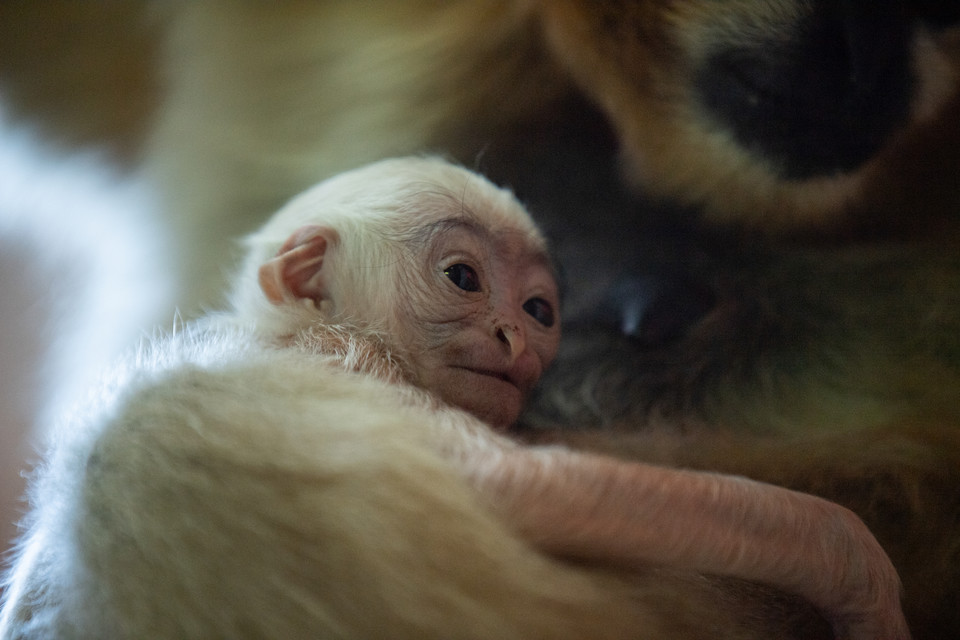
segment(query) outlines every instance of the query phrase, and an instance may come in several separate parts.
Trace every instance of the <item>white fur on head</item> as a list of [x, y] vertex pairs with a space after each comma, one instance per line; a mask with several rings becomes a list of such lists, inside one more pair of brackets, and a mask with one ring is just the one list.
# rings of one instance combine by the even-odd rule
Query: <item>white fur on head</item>
[[426, 225], [458, 215], [482, 212], [483, 221], [496, 229], [517, 229], [542, 244], [542, 237], [529, 215], [509, 191], [497, 187], [480, 175], [436, 157], [406, 157], [385, 160], [343, 173], [324, 181], [295, 197], [270, 219], [262, 229], [246, 238], [247, 253], [232, 296], [233, 308], [240, 320], [255, 321], [265, 334], [276, 336], [289, 335], [318, 322], [319, 315], [312, 301], [304, 299], [300, 305], [274, 305], [267, 300], [260, 288], [258, 274], [259, 267], [275, 256], [286, 241], [297, 229], [309, 225], [328, 227], [336, 231], [340, 239], [327, 251], [332, 263], [323, 265], [336, 281], [334, 296], [347, 296], [360, 301], [375, 314], [378, 309], [385, 312], [395, 306], [396, 282], [384, 282], [382, 277], [367, 277], [390, 270], [379, 269], [398, 262], [398, 240], [414, 236]]

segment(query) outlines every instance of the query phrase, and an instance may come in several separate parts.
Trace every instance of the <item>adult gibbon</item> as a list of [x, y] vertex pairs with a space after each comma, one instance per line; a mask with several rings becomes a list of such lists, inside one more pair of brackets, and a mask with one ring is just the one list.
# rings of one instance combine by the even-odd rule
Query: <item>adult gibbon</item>
[[[527, 418], [529, 439], [563, 439], [626, 456], [738, 473], [825, 495], [858, 511], [885, 545], [905, 582], [905, 610], [916, 637], [939, 637], [959, 627], [956, 584], [960, 583], [960, 455], [957, 441], [960, 352], [960, 261], [957, 257], [959, 125], [957, 9], [953, 2], [838, 3], [816, 0], [526, 1], [508, 0], [363, 4], [329, 0], [267, 7], [228, 2], [170, 4], [143, 26], [127, 7], [104, 6], [103, 28], [144, 29], [152, 38], [101, 66], [133, 90], [134, 123], [111, 130], [118, 104], [112, 93], [67, 90], [78, 69], [16, 74], [38, 61], [36, 44], [8, 58], [4, 73], [14, 107], [48, 106], [51, 131], [73, 133], [78, 103], [96, 124], [82, 138], [114, 140], [159, 185], [181, 245], [177, 258], [185, 309], [215, 301], [221, 287], [217, 275], [230, 258], [229, 237], [252, 228], [291, 194], [324, 176], [387, 155], [428, 150], [444, 152], [512, 188], [554, 238], [567, 280], [565, 343]], [[40, 11], [14, 1], [3, 6], [5, 30], [50, 24]], [[96, 52], [125, 41], [91, 37]], [[112, 86], [99, 75], [80, 87]], [[211, 279], [189, 281], [185, 275], [207, 272]]]

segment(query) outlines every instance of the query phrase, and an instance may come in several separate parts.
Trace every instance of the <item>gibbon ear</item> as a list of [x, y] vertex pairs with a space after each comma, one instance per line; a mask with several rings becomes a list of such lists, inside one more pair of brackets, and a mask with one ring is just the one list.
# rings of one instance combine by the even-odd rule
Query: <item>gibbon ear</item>
[[267, 299], [274, 304], [281, 304], [306, 299], [312, 300], [318, 306], [327, 296], [326, 272], [322, 269], [325, 254], [329, 245], [336, 242], [338, 238], [336, 231], [327, 227], [309, 225], [299, 228], [288, 238], [275, 257], [262, 265], [259, 270], [259, 284]]

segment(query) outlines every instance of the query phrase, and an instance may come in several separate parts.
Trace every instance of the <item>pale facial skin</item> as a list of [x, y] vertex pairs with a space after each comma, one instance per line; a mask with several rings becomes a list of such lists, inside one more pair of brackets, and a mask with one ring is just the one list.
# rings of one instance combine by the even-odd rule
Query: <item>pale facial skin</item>
[[559, 293], [548, 258], [519, 231], [496, 231], [460, 218], [445, 221], [424, 250], [412, 256], [410, 268], [405, 275], [412, 281], [419, 274], [420, 284], [403, 296], [395, 335], [414, 373], [416, 385], [430, 390], [450, 404], [470, 412], [497, 429], [505, 429], [516, 421], [532, 388], [556, 354], [560, 336]]

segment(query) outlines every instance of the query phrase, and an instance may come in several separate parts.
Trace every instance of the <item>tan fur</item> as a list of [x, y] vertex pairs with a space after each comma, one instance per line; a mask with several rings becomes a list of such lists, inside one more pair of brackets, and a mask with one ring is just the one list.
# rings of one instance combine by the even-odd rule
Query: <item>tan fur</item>
[[[794, 1], [613, 3], [602, 9], [589, 2], [514, 0], [385, 3], [358, 18], [353, 2], [286, 2], [282, 8], [246, 6], [220, 0], [200, 5], [178, 2], [134, 20], [122, 6], [107, 5], [101, 9], [110, 29], [146, 29], [146, 43], [98, 64], [111, 91], [129, 91], [139, 103], [150, 102], [159, 83], [163, 106], [151, 120], [148, 109], [137, 110], [150, 132], [145, 150], [147, 171], [162, 186], [170, 218], [183, 242], [178, 260], [183, 291], [175, 303], [186, 313], [222, 302], [223, 269], [236, 255], [225, 238], [250, 231], [288, 196], [322, 177], [390, 155], [438, 149], [469, 165], [489, 152], [500, 163], [519, 151], [513, 146], [542, 142], [567, 118], [570, 99], [581, 95], [599, 108], [619, 136], [623, 179], [643, 194], [699, 207], [707, 218], [776, 233], [877, 228], [918, 231], [915, 217], [932, 218], [918, 228], [941, 230], [942, 221], [959, 202], [949, 172], [960, 135], [956, 122], [957, 30], [918, 36], [915, 48], [919, 87], [911, 124], [892, 137], [871, 161], [849, 174], [796, 181], [781, 179], [770, 163], [738, 145], [727, 132], [710, 124], [692, 101], [691, 74], [709, 46], [748, 42], [754, 33], [790, 32], [806, 10]], [[31, 103], [35, 77], [47, 81], [17, 56], [8, 61], [12, 97]], [[67, 91], [44, 101], [60, 113], [87, 113], [90, 129], [105, 116], [105, 107], [76, 105]], [[40, 31], [42, 20], [13, 2], [6, 25], [21, 20]], [[106, 133], [120, 145], [137, 145], [136, 125]], [[102, 85], [80, 75], [81, 95], [103, 95]], [[101, 55], [97, 44], [77, 36], [76, 49], [87, 56]], [[936, 190], [935, 197], [921, 197], [910, 185]], [[60, 21], [69, 7], [49, 10]], [[202, 280], [190, 275], [200, 271], [211, 274]]]
[[[550, 44], [578, 80], [608, 114], [618, 131], [627, 164], [626, 176], [656, 195], [706, 207], [706, 215], [717, 222], [734, 222], [778, 232], [842, 224], [849, 211], [859, 211], [866, 194], [865, 180], [873, 183], [872, 192], [883, 193], [885, 180], [901, 181], [888, 164], [885, 154], [850, 175], [795, 181], [781, 179], [773, 167], [746, 148], [740, 147], [728, 132], [712, 124], [698, 111], [690, 92], [694, 68], [711, 45], [750, 41], [756, 33], [779, 33], [788, 40], [804, 10], [792, 1], [703, 3], [665, 2], [641, 2], [630, 8], [617, 5], [607, 10], [609, 17], [588, 2], [573, 1], [544, 2], [545, 24]], [[943, 106], [956, 91], [956, 54], [948, 35], [935, 42], [923, 38], [917, 46], [921, 58], [917, 65], [924, 98], [914, 105], [915, 128], [902, 134], [906, 139], [916, 138], [930, 125], [931, 113], [940, 117]], [[604, 18], [619, 23], [615, 34], [605, 29]], [[608, 69], [609, 73], [595, 73], [598, 68]]]

